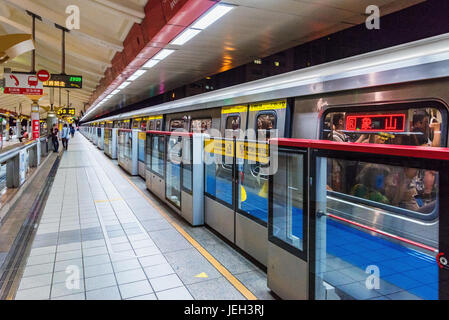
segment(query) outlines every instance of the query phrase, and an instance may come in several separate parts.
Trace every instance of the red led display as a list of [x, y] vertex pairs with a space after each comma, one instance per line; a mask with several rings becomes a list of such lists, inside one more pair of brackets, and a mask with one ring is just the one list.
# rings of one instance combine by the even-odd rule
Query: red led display
[[371, 114], [363, 115], [357, 114], [359, 115], [350, 115], [346, 117], [346, 131], [363, 132], [405, 132], [405, 126], [406, 118], [405, 114], [389, 114], [383, 115]]

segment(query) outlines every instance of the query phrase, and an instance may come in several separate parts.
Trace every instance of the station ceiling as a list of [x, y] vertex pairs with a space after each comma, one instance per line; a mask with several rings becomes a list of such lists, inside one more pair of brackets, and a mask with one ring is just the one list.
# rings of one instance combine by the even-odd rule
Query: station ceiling
[[[367, 6], [375, 4], [379, 6], [383, 15], [414, 5], [423, 0], [227, 0], [218, 2], [236, 6], [229, 13], [182, 46], [167, 45], [167, 48], [176, 49], [174, 53], [159, 63], [92, 113], [90, 117], [96, 114], [111, 110], [122, 100], [130, 101], [147, 96], [149, 91], [162, 92], [196, 81], [203, 78], [250, 62], [257, 58], [262, 58], [283, 50], [364, 22], [366, 18], [365, 11]], [[31, 17], [25, 12], [28, 10], [42, 17], [43, 21], [36, 22], [36, 70], [45, 69], [52, 73], [61, 73], [61, 30], [55, 28], [54, 23], [65, 25], [67, 5], [77, 5], [80, 9], [81, 29], [72, 31], [66, 35], [66, 73], [83, 76], [83, 90], [70, 90], [70, 101], [77, 111], [86, 110], [94, 92], [104, 75], [116, 53], [124, 49], [123, 42], [135, 23], [141, 23], [145, 17], [145, 7], [150, 0], [0, 0], [0, 35], [19, 33], [31, 33]], [[29, 114], [31, 102], [27, 97], [0, 94], [0, 108], [19, 111], [19, 105], [22, 105], [22, 113]], [[0, 67], [0, 77], [3, 77], [3, 66], [18, 71], [30, 71], [31, 52], [20, 56]], [[50, 106], [50, 90], [46, 88], [44, 96], [39, 105]], [[61, 103], [65, 106], [67, 99], [67, 91], [61, 88]], [[59, 106], [59, 89], [55, 89], [54, 105]]]

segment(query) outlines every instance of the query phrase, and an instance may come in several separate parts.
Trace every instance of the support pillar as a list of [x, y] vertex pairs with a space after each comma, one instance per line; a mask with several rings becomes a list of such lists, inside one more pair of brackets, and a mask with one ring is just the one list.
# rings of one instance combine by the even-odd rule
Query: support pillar
[[33, 101], [33, 103], [31, 109], [32, 132], [32, 137], [37, 143], [37, 147], [30, 150], [30, 164], [33, 168], [39, 166], [40, 162], [40, 122], [39, 106], [37, 102], [38, 101]]

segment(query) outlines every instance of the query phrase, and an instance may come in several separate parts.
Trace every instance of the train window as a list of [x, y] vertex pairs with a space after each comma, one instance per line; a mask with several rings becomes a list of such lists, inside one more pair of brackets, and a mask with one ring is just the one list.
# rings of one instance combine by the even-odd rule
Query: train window
[[240, 121], [241, 123], [241, 119], [239, 115], [230, 115], [232, 116], [228, 116], [226, 120], [225, 135], [226, 138], [238, 138], [239, 136], [238, 130], [239, 131], [241, 127]]
[[226, 129], [235, 130], [241, 129], [240, 128], [240, 116], [228, 116], [226, 122]]
[[[367, 157], [362, 161], [343, 157], [317, 157], [316, 166], [324, 169], [317, 172], [317, 186], [315, 194], [320, 195], [316, 204], [320, 214], [316, 220], [316, 289], [316, 299], [368, 299], [372, 298], [411, 299], [439, 299], [439, 270], [436, 257], [440, 247], [439, 240], [439, 222], [440, 192], [440, 178], [445, 173], [426, 168], [426, 162], [409, 161], [405, 159], [401, 162], [395, 161], [390, 164], [370, 162]], [[377, 290], [364, 284], [368, 272], [376, 275]]]
[[[344, 108], [339, 111], [331, 111], [326, 113], [322, 127], [322, 138], [339, 142], [375, 143], [380, 144], [411, 145], [419, 146], [440, 147], [446, 145], [446, 135], [445, 137], [447, 118], [447, 110], [438, 103], [434, 102], [425, 103], [424, 102], [405, 104], [407, 103], [396, 104], [382, 107], [376, 106], [372, 107], [348, 108]], [[374, 112], [371, 110], [378, 110]]]
[[196, 119], [192, 120], [191, 125], [190, 132], [199, 133], [204, 133], [210, 129], [212, 124], [212, 119], [208, 118], [209, 119]]
[[306, 215], [303, 214], [304, 204], [304, 155], [299, 153], [293, 153], [279, 152], [279, 167], [276, 173], [273, 177], [273, 198], [272, 207], [273, 213], [269, 233], [270, 241], [276, 242], [283, 246], [289, 246], [296, 250], [294, 252], [300, 251], [304, 252], [304, 245], [305, 233], [307, 229]]
[[180, 119], [176, 119], [178, 120], [171, 120], [170, 123], [170, 131], [176, 131], [174, 130], [184, 129], [184, 120]]
[[151, 166], [152, 171], [162, 177], [164, 176], [164, 164], [165, 160], [164, 156], [165, 152], [165, 136], [159, 136], [155, 135], [152, 139], [151, 158], [152, 159]]
[[167, 150], [166, 173], [166, 198], [174, 205], [179, 208], [181, 207], [181, 163], [183, 150], [182, 147], [182, 137], [170, 136], [167, 140]]
[[155, 130], [160, 131], [162, 130], [162, 120], [156, 120], [156, 123]]
[[142, 121], [140, 124], [140, 128], [142, 131], [146, 131], [147, 125], [147, 121]]
[[419, 220], [435, 220], [437, 213], [435, 205], [437, 201], [438, 193], [438, 174], [433, 171], [414, 169], [416, 168], [406, 168], [380, 164], [374, 164], [354, 161], [335, 159], [328, 159], [328, 193], [334, 196], [336, 204], [340, 201], [347, 202], [355, 202], [372, 207], [376, 207], [394, 214], [398, 214]]
[[216, 139], [212, 139], [205, 142], [207, 146], [214, 145], [221, 145], [221, 149], [214, 150], [214, 147], [207, 147], [204, 154], [205, 160], [205, 193], [215, 199], [219, 200], [227, 206], [232, 207], [234, 202], [233, 201], [233, 158], [226, 155], [222, 150], [234, 149], [234, 141]]
[[257, 130], [256, 133], [257, 134], [257, 138], [266, 139], [272, 138], [273, 136], [276, 137], [277, 121], [276, 113], [274, 111], [270, 111], [268, 112], [262, 112], [258, 114], [256, 121]]
[[149, 171], [151, 171], [152, 155], [152, 140], [153, 140], [151, 135], [147, 134], [146, 143], [146, 155], [145, 159], [146, 163], [146, 169]]

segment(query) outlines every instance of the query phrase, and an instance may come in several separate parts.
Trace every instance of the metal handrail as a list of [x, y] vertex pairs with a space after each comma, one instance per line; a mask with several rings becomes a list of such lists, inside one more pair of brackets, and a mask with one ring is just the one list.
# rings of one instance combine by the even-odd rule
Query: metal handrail
[[30, 149], [31, 148], [37, 145], [37, 141], [33, 140], [25, 144], [13, 149], [7, 151], [3, 153], [0, 153], [0, 163], [3, 163], [17, 156], [21, 151]]

